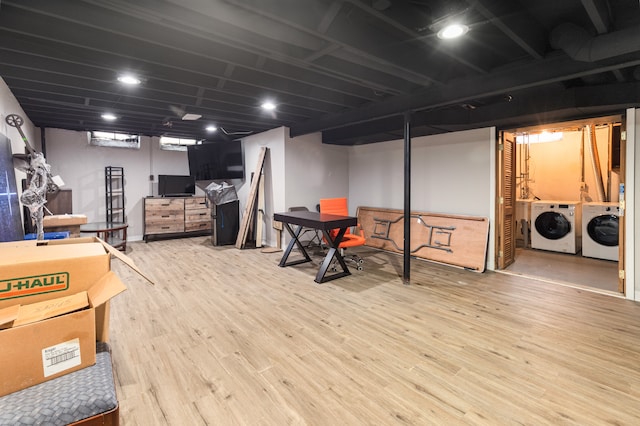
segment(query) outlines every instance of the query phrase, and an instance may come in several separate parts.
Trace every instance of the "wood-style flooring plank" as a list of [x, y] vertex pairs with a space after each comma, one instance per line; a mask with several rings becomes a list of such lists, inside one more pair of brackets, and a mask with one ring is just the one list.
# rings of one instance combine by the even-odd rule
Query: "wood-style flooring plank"
[[355, 250], [365, 258], [365, 270], [318, 286], [314, 280], [321, 257], [310, 263], [283, 268], [277, 267], [281, 254], [212, 246], [208, 237], [128, 243], [128, 255], [157, 283], [152, 287], [116, 259], [111, 264], [129, 288], [111, 301], [111, 340], [122, 425], [388, 425], [605, 424], [640, 425], [640, 304], [623, 299], [512, 275], [487, 272], [481, 274], [423, 261], [412, 261], [411, 286], [402, 284], [402, 257], [365, 247]]

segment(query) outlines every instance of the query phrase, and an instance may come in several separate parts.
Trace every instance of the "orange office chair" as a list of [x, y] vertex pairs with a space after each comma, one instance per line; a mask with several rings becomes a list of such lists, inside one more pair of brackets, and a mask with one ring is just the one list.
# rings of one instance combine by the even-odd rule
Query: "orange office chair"
[[[362, 270], [363, 259], [356, 254], [345, 256], [344, 253], [344, 249], [351, 247], [361, 246], [365, 244], [366, 240], [364, 236], [364, 231], [360, 228], [358, 236], [350, 231], [352, 230], [348, 228], [345, 233], [342, 240], [339, 245], [340, 253], [344, 259], [354, 262], [358, 270]], [[319, 212], [324, 213], [347, 216], [349, 215], [348, 209], [347, 198], [340, 198], [320, 199]], [[338, 228], [329, 232], [333, 239], [338, 234]]]

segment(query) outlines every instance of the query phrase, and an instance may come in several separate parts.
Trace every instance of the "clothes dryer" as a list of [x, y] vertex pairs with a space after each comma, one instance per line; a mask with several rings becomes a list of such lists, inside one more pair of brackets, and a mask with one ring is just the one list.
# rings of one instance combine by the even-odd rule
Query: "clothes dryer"
[[583, 204], [582, 254], [582, 256], [615, 261], [618, 261], [619, 247], [619, 208], [618, 203], [604, 202], [592, 202]]
[[582, 231], [581, 214], [581, 203], [572, 201], [536, 201], [532, 203], [531, 212], [531, 247], [535, 249], [539, 249], [574, 254], [579, 253], [581, 246], [581, 235]]

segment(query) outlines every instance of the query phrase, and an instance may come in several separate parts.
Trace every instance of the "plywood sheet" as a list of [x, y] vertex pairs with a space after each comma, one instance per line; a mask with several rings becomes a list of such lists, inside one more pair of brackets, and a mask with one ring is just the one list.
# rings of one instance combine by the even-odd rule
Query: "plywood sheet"
[[[481, 272], [485, 270], [489, 225], [488, 219], [483, 217], [439, 214], [424, 212], [412, 212], [410, 241], [411, 255], [421, 258]], [[366, 207], [358, 207], [358, 221], [365, 233], [366, 245], [402, 254], [404, 243], [404, 218], [403, 210]]]

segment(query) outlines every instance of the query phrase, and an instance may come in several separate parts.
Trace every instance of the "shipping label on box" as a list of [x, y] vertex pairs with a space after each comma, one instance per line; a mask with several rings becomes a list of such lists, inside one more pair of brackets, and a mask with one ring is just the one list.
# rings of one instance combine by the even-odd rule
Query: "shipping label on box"
[[46, 378], [73, 368], [82, 365], [82, 356], [79, 337], [75, 339], [61, 343], [42, 349], [42, 361], [44, 377]]

